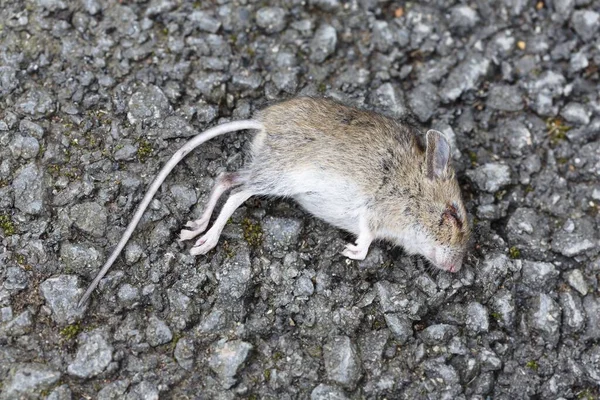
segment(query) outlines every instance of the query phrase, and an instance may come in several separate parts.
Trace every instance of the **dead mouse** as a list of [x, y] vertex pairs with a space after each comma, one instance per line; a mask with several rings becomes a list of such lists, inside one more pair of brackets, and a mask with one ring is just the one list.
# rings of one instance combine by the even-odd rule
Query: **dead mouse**
[[[116, 248], [80, 300], [79, 305], [84, 303], [123, 249], [157, 190], [175, 165], [195, 148], [213, 137], [230, 132], [251, 129], [257, 131], [250, 148], [252, 160], [243, 170], [218, 176], [201, 219], [188, 222], [180, 234], [180, 241], [192, 239], [203, 233], [190, 250], [191, 255], [205, 254], [216, 246], [223, 228], [236, 209], [253, 195], [292, 197], [307, 211], [333, 225], [357, 235], [356, 242], [348, 244], [342, 253], [352, 259], [361, 260], [366, 257], [370, 244], [377, 239], [384, 239], [401, 246], [410, 254], [420, 254], [440, 269], [452, 272], [460, 270], [470, 233], [465, 210], [453, 168], [449, 165], [450, 145], [442, 133], [433, 130], [427, 131], [425, 147], [420, 144], [418, 131], [411, 125], [372, 112], [355, 109], [327, 99], [299, 97], [267, 107], [258, 113], [255, 120], [244, 120], [222, 124], [197, 135], [176, 152], [159, 173], [146, 194]], [[233, 190], [211, 228], [204, 234], [219, 197], [229, 189]]]

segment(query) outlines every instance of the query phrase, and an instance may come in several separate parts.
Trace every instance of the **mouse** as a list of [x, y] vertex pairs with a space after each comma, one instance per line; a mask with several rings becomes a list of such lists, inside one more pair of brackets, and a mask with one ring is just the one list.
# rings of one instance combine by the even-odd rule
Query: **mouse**
[[[415, 124], [404, 118], [394, 118], [372, 111], [349, 106], [328, 98], [296, 97], [267, 106], [256, 113], [253, 119], [228, 122], [206, 130], [186, 142], [170, 159], [160, 171], [143, 198], [119, 242], [78, 303], [83, 305], [120, 254], [155, 194], [174, 167], [195, 148], [217, 136], [243, 130], [256, 131], [249, 147], [250, 160], [240, 171], [220, 173], [216, 178], [201, 217], [188, 222], [179, 234], [179, 242], [196, 239], [189, 252], [195, 256], [206, 254], [217, 245], [222, 231], [234, 211], [252, 196], [268, 196], [293, 198], [306, 212], [356, 236], [356, 241], [347, 244], [341, 253], [349, 259], [364, 260], [373, 241], [383, 240], [403, 248], [406, 253], [420, 255], [442, 271], [456, 272], [461, 269], [470, 235], [470, 230], [460, 188], [450, 161], [451, 148], [448, 139], [440, 131], [428, 130], [424, 136]], [[219, 200], [226, 192], [230, 192], [218, 215], [208, 230], [210, 220]]]

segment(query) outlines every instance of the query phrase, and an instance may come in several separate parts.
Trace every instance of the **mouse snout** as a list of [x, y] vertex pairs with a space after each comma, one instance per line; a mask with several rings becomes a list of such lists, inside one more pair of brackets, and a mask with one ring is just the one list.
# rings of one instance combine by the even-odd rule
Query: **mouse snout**
[[460, 271], [462, 264], [462, 257], [451, 258], [442, 256], [437, 259], [435, 263], [441, 269], [453, 273]]

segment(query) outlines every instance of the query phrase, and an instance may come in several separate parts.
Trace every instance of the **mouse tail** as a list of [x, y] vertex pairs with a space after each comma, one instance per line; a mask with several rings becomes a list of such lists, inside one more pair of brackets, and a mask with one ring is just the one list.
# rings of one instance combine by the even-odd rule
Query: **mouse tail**
[[99, 283], [99, 282], [106, 274], [125, 246], [142, 217], [146, 209], [163, 182], [176, 165], [188, 154], [197, 147], [209, 140], [217, 136], [237, 131], [254, 129], [259, 130], [263, 129], [262, 123], [254, 120], [241, 120], [223, 124], [209, 129], [197, 135], [186, 143], [175, 153], [161, 170], [149, 188], [127, 228], [111, 255], [78, 302], [78, 307], [80, 307], [85, 303]]

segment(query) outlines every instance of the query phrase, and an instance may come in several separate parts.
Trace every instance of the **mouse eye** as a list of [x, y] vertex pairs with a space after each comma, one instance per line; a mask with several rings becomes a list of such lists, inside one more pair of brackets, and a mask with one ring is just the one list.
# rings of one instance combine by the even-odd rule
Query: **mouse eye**
[[459, 229], [462, 228], [462, 221], [459, 215], [457, 207], [453, 204], [448, 205], [442, 215], [442, 219], [441, 220], [440, 225], [446, 223], [452, 224], [458, 227]]

